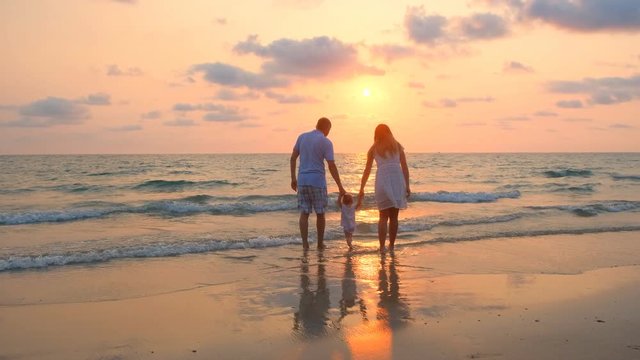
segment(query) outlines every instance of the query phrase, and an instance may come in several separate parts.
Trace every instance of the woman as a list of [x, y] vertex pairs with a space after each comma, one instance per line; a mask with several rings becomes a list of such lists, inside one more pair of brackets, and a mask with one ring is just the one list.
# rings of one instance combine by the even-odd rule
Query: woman
[[371, 171], [374, 158], [377, 166], [375, 185], [375, 199], [379, 211], [378, 234], [380, 246], [380, 251], [384, 251], [387, 233], [389, 234], [389, 250], [393, 249], [398, 229], [398, 218], [399, 210], [407, 207], [407, 199], [410, 195], [409, 172], [403, 147], [394, 138], [389, 127], [383, 123], [376, 127], [374, 134], [374, 143], [367, 153], [367, 160], [362, 178], [358, 201], [358, 208], [364, 197], [364, 189]]

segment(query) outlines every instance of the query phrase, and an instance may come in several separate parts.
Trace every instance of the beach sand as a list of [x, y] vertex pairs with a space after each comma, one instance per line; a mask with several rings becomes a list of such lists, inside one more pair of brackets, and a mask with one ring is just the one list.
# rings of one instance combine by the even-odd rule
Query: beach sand
[[640, 264], [640, 235], [636, 232], [566, 235], [399, 246], [393, 253], [377, 254], [374, 239], [354, 239], [361, 245], [349, 254], [341, 241], [328, 242], [328, 250], [303, 252], [299, 246], [225, 251], [167, 258], [123, 260], [91, 265], [66, 266], [38, 271], [0, 272], [0, 359], [493, 359], [640, 359]]

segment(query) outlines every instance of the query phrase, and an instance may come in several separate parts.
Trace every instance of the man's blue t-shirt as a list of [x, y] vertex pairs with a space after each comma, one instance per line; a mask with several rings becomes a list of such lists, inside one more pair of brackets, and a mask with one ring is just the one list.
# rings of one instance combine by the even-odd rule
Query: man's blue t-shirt
[[300, 155], [300, 164], [298, 174], [298, 185], [302, 186], [306, 185], [315, 187], [326, 188], [325, 168], [324, 163], [325, 160], [334, 161], [334, 155], [332, 142], [320, 131], [316, 130], [301, 134], [298, 138], [294, 147]]

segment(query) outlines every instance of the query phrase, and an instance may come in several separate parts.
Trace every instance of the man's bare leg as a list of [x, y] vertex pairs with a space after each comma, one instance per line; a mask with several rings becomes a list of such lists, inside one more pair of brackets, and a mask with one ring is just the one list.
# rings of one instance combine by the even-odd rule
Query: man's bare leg
[[316, 214], [317, 216], [317, 223], [316, 225], [317, 229], [317, 233], [318, 243], [317, 245], [318, 249], [322, 249], [324, 248], [323, 239], [324, 241], [325, 221], [325, 214], [323, 213], [321, 214]]
[[308, 239], [308, 224], [309, 214], [307, 213], [301, 212], [300, 214], [299, 223], [300, 233], [302, 238], [303, 248], [303, 249], [307, 249], [309, 248]]

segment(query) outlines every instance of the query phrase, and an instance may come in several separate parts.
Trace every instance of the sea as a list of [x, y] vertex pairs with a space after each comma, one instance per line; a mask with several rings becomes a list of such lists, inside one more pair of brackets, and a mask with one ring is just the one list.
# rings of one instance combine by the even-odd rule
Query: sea
[[[290, 187], [289, 154], [197, 154], [193, 155], [0, 155], [0, 271], [44, 271], [65, 266], [79, 266], [227, 251], [233, 249], [259, 249], [300, 245], [296, 194]], [[432, 246], [436, 244], [563, 234], [579, 236], [583, 234], [631, 232], [637, 237], [640, 227], [640, 153], [501, 153], [489, 154], [407, 153], [412, 193], [407, 208], [401, 211], [397, 246]], [[377, 211], [373, 198], [375, 166], [367, 185], [364, 206], [357, 212], [356, 249], [377, 246]], [[365, 154], [336, 154], [336, 162], [346, 191], [357, 193], [366, 158]], [[336, 202], [337, 188], [328, 174], [329, 205], [325, 243], [328, 247], [346, 248]], [[310, 241], [315, 241], [315, 218], [310, 219]]]

